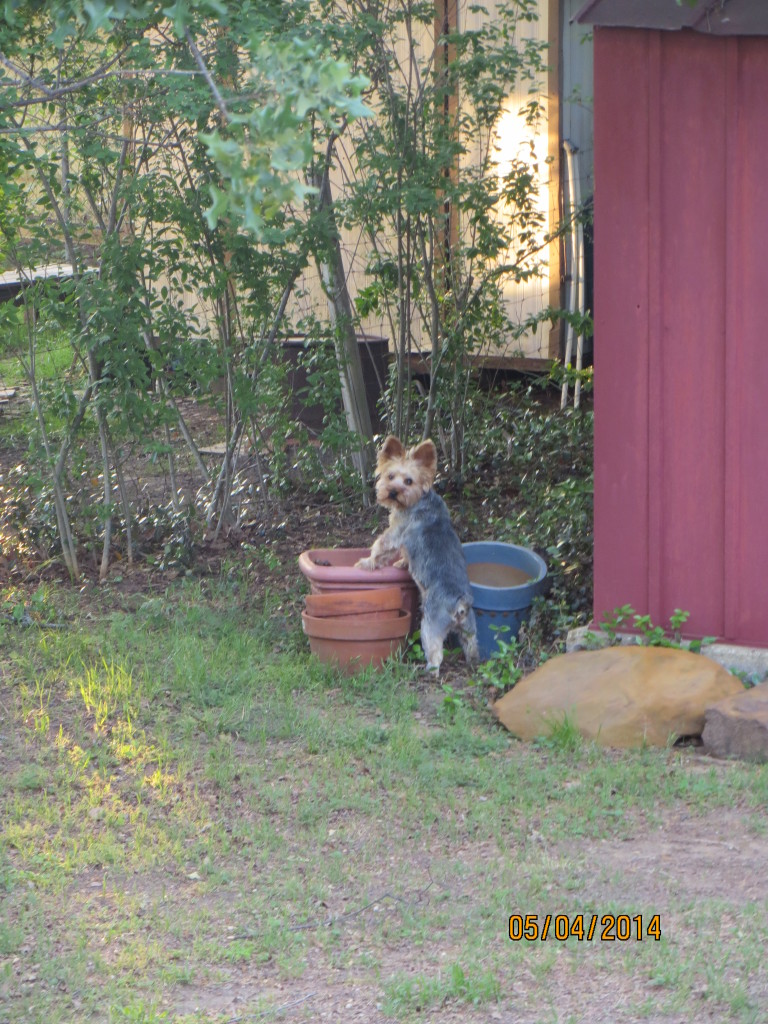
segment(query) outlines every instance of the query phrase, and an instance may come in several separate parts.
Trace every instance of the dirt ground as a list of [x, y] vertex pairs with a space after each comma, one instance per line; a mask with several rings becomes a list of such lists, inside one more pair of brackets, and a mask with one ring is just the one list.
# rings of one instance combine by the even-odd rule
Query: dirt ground
[[[650, 833], [639, 827], [630, 827], [620, 839], [583, 841], [577, 851], [554, 847], [546, 850], [548, 859], [576, 858], [582, 883], [578, 895], [585, 905], [645, 907], [659, 916], [664, 937], [679, 947], [709, 947], [717, 943], [717, 931], [737, 927], [740, 915], [768, 900], [768, 883], [759, 867], [768, 855], [768, 837], [751, 834], [738, 811], [724, 811], [701, 818], [668, 818]], [[541, 950], [529, 945], [530, 958], [510, 959], [510, 975], [497, 1002], [478, 1007], [452, 1000], [417, 1012], [414, 1019], [435, 1024], [550, 1024], [722, 1024], [726, 1021], [768, 1020], [768, 989], [764, 973], [748, 982], [750, 1000], [762, 1009], [754, 1016], [725, 1013], [722, 1004], [711, 1006], [705, 970], [684, 1007], [668, 1012], [650, 1008], [656, 986], [640, 963], [627, 968], [628, 947], [595, 943], [575, 954], [572, 948], [554, 941], [546, 950], [553, 961], [547, 966], [544, 998], [541, 991]], [[308, 959], [298, 983], [275, 982], [272, 1005], [281, 1008], [287, 1019], [301, 1021], [326, 1020], [357, 1024], [391, 1024], [369, 979], [357, 979], [347, 971], [330, 971], [320, 949]], [[264, 992], [264, 979], [254, 979], [250, 970], [232, 971], [225, 984], [190, 991], [178, 1013], [204, 1008], [234, 1022], [239, 1020], [239, 1009]], [[380, 967], [382, 977], [414, 969], [414, 962], [451, 960], [451, 943], [435, 935], [427, 950], [390, 946]], [[342, 925], [351, 944], [365, 945], [367, 932], [380, 927], [382, 918], [397, 916], [397, 904], [384, 898], [379, 899]], [[712, 933], [695, 935], [688, 917], [677, 910], [705, 900], [723, 900], [727, 864], [727, 909], [717, 921], [706, 921]], [[462, 848], [441, 849], [438, 853], [468, 867], [484, 860], [492, 878], [499, 850], [470, 844]], [[474, 893], [452, 890], [451, 900], [465, 904], [468, 918], [472, 917]], [[438, 850], [408, 851], [415, 861], [427, 867]], [[631, 951], [639, 961], [650, 951], [648, 942]], [[543, 900], [539, 912], [540, 923], [546, 910], [558, 911]], [[498, 943], [509, 943], [500, 919]], [[383, 870], [381, 893], [386, 893], [390, 880]], [[414, 910], [427, 892], [413, 893]]]

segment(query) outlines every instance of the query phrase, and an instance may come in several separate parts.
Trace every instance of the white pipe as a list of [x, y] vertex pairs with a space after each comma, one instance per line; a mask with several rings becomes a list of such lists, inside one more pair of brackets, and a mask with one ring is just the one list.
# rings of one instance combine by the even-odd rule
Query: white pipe
[[[585, 263], [583, 222], [581, 216], [581, 200], [578, 151], [574, 151], [573, 158], [573, 191], [572, 195], [574, 212], [578, 219], [576, 234], [576, 291], [578, 298], [578, 303], [574, 302], [574, 306], [578, 304], [582, 325], [585, 311]], [[577, 335], [576, 358], [577, 377], [574, 387], [574, 408], [578, 408], [580, 404], [581, 380], [580, 372], [583, 366], [584, 336], [582, 328]]]
[[[574, 161], [575, 147], [567, 140], [563, 140], [562, 144], [566, 157], [568, 200], [567, 208], [571, 226], [567, 238], [566, 306], [567, 313], [574, 313], [578, 297], [576, 293], [577, 284], [576, 277], [576, 239], [573, 232], [573, 220], [575, 209], [573, 200], [574, 192]], [[566, 371], [571, 359], [574, 333], [572, 324], [569, 320], [566, 324], [566, 337], [564, 357], [564, 367]], [[564, 374], [561, 392], [561, 409], [565, 408], [568, 398], [568, 385], [567, 374]]]

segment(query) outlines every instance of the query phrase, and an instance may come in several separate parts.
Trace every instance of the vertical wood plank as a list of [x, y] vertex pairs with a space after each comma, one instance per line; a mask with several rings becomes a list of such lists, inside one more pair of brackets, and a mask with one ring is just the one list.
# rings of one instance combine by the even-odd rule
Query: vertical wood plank
[[665, 227], [660, 214], [663, 203], [664, 173], [665, 169], [662, 148], [666, 141], [664, 137], [663, 32], [648, 32], [649, 120], [647, 138], [649, 193], [648, 201], [649, 235], [647, 272], [648, 280], [649, 331], [647, 340], [649, 369], [647, 441], [648, 451], [648, 597], [646, 605], [638, 608], [638, 612], [650, 615], [655, 623], [664, 622], [661, 614], [664, 574], [663, 545], [659, 542], [664, 533], [666, 505], [663, 482], [666, 449], [664, 432], [670, 427], [665, 418], [663, 386], [666, 376], [664, 339], [664, 306], [666, 295], [665, 281], [660, 269], [663, 259], [663, 247], [666, 241]]
[[595, 420], [594, 611], [596, 620], [625, 602], [639, 609], [647, 607], [648, 523], [648, 332], [649, 300], [648, 277], [649, 214], [648, 143], [649, 121], [648, 36], [645, 32], [595, 29]]
[[766, 98], [768, 94], [768, 38], [739, 38], [728, 41], [728, 126], [726, 157], [728, 171], [725, 197], [728, 219], [726, 266], [727, 303], [726, 408], [726, 478], [724, 493], [726, 582], [725, 589], [725, 637], [740, 643], [768, 645], [768, 426], [766, 414], [768, 385], [768, 333], [765, 310], [768, 291], [768, 133], [766, 129]]
[[676, 607], [690, 611], [690, 631], [723, 635], [724, 550], [723, 545], [724, 434], [725, 284], [726, 92], [723, 42], [697, 33], [659, 33], [661, 35], [660, 143], [652, 158], [660, 163], [658, 206], [651, 213], [658, 227], [661, 242], [653, 272], [661, 310], [651, 364], [654, 368], [652, 389], [658, 389], [660, 427], [651, 467], [652, 506], [659, 509], [658, 523], [652, 523], [652, 535], [657, 539], [653, 571], [660, 576], [651, 615], [664, 624]]

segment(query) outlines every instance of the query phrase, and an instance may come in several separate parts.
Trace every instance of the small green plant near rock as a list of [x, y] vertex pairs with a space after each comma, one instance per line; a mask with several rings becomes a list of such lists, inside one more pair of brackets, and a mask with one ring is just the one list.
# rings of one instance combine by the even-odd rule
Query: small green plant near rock
[[584, 745], [584, 739], [577, 725], [566, 713], [561, 719], [555, 716], [550, 717], [547, 722], [550, 731], [536, 740], [536, 745], [545, 748], [561, 753], [573, 754], [581, 750]]
[[522, 623], [516, 637], [506, 638], [507, 627], [492, 627], [496, 632], [496, 649], [488, 660], [478, 666], [472, 685], [489, 686], [502, 695], [513, 688], [527, 672], [534, 670], [551, 657], [563, 651], [568, 617], [560, 601], [540, 596], [534, 598], [530, 618]]
[[448, 683], [442, 683], [443, 700], [440, 710], [441, 716], [450, 721], [454, 721], [459, 713], [465, 706], [464, 700], [460, 693]]
[[[604, 614], [603, 619], [600, 625], [602, 632], [607, 635], [611, 644], [618, 643], [617, 633], [623, 626], [627, 627], [634, 610], [630, 604], [625, 605], [615, 608], [612, 613], [608, 613]], [[594, 634], [590, 633], [588, 636], [590, 642], [595, 642], [599, 638]]]
[[[631, 605], [625, 604], [604, 615], [600, 625], [601, 632], [608, 640], [608, 646], [620, 645], [622, 641], [620, 634], [621, 630], [632, 630], [638, 634], [637, 642], [651, 646], [680, 648], [699, 654], [702, 647], [715, 642], [716, 638], [711, 636], [685, 641], [682, 636], [681, 629], [690, 616], [690, 612], [680, 609], [675, 609], [669, 620], [669, 628], [654, 625], [649, 615], [638, 614]], [[585, 636], [586, 645], [590, 647], [602, 645], [602, 637], [589, 631]]]
[[746, 689], [752, 688], [765, 682], [766, 677], [765, 673], [753, 672], [749, 672], [732, 667], [728, 670], [740, 680]]
[[681, 628], [690, 616], [690, 612], [679, 609], [675, 609], [669, 620], [672, 633], [670, 637], [662, 626], [654, 626], [649, 615], [634, 615], [634, 627], [640, 631], [650, 646], [677, 647], [682, 645]]
[[523, 674], [523, 670], [519, 665], [520, 646], [516, 637], [507, 641], [498, 636], [496, 642], [497, 648], [489, 659], [478, 666], [476, 684], [491, 686], [503, 693], [508, 691], [519, 681]]

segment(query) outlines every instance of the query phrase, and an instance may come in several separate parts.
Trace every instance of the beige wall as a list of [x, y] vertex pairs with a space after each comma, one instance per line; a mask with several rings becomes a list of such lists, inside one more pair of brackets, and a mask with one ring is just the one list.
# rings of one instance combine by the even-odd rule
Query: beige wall
[[[506, 309], [514, 323], [519, 323], [551, 304], [559, 301], [559, 281], [558, 246], [547, 247], [543, 236], [557, 221], [559, 213], [559, 165], [556, 141], [553, 155], [548, 120], [549, 106], [556, 108], [547, 98], [550, 91], [557, 95], [555, 71], [555, 88], [552, 89], [551, 75], [544, 74], [538, 86], [545, 113], [535, 140], [535, 153], [539, 171], [541, 208], [546, 218], [546, 229], [542, 233], [543, 256], [547, 264], [541, 276], [527, 282], [517, 284], [508, 277], [504, 284], [503, 295]], [[530, 154], [530, 132], [519, 112], [529, 98], [530, 82], [521, 82], [508, 99], [497, 136], [490, 144], [498, 149], [499, 173], [503, 173], [512, 157]], [[344, 229], [342, 233], [343, 250], [349, 290], [353, 299], [366, 283], [365, 269], [370, 253], [369, 242], [359, 233]], [[547, 359], [556, 354], [557, 339], [551, 339], [548, 322], [535, 333], [530, 332], [520, 339], [510, 339], [502, 350], [494, 349], [492, 355]], [[300, 294], [291, 309], [295, 319], [312, 311], [325, 318], [327, 309], [318, 274], [312, 269], [302, 279]], [[338, 195], [356, 172], [350, 153], [350, 140], [342, 138], [338, 146], [339, 162], [333, 180], [334, 193]], [[520, 34], [546, 41], [558, 20], [550, 18], [548, 0], [541, 0], [538, 22], [521, 24]], [[464, 0], [459, 0], [458, 17], [460, 28], [472, 29], [483, 15], [469, 10], [471, 5]], [[365, 332], [390, 336], [390, 327], [383, 319], [369, 318], [360, 325]], [[428, 51], [433, 45], [433, 37], [431, 33], [415, 43]], [[405, 69], [407, 55], [407, 46], [404, 41], [398, 51]], [[494, 5], [493, 1], [487, 5], [489, 17], [493, 17]], [[557, 138], [559, 126], [555, 123], [553, 135]]]

